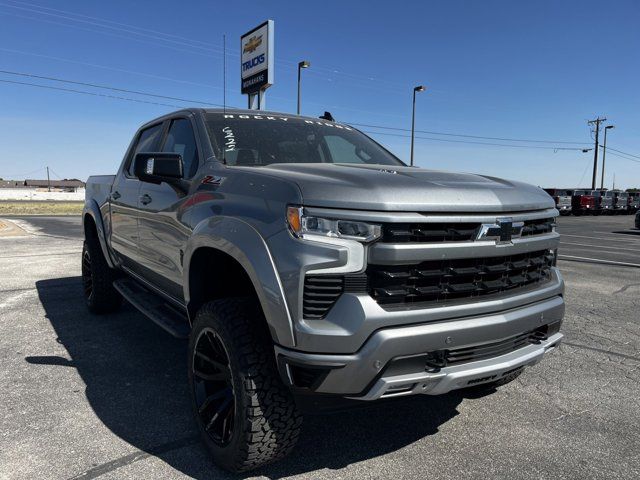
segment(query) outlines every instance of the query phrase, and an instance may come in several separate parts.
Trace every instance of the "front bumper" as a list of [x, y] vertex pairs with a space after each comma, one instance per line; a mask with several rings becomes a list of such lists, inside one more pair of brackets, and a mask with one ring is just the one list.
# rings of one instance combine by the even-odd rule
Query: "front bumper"
[[[545, 353], [555, 347], [562, 338], [562, 334], [557, 332], [564, 313], [564, 301], [560, 294], [541, 301], [498, 313], [451, 319], [429, 323], [379, 329], [373, 333], [356, 353], [344, 355], [301, 352], [276, 346], [276, 356], [282, 379], [292, 388], [311, 393], [332, 394], [365, 400], [374, 400], [384, 397], [421, 393], [435, 395], [472, 385], [494, 381], [516, 369], [537, 363]], [[429, 352], [489, 344], [541, 328], [547, 325], [554, 325], [553, 333], [538, 344], [529, 344], [506, 354], [441, 368], [436, 372], [427, 371], [424, 364], [409, 364], [403, 369], [386, 369], [394, 360], [401, 357], [419, 356]]]

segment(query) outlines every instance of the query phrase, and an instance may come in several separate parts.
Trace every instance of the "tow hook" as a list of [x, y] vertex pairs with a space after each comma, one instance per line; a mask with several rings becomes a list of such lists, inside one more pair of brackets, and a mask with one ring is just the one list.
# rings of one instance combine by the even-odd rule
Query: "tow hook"
[[537, 331], [532, 332], [530, 336], [530, 342], [533, 344], [539, 344], [543, 341], [547, 340], [548, 336], [543, 332], [539, 330], [535, 330]]
[[437, 350], [439, 351], [427, 352], [427, 358], [425, 364], [425, 371], [432, 373], [439, 373], [440, 369], [446, 367], [447, 363], [446, 356], [446, 350]]

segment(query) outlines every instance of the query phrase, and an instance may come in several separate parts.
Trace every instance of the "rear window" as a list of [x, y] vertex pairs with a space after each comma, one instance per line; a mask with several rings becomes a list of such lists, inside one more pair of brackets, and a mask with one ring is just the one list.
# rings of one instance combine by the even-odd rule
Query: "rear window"
[[207, 129], [216, 158], [225, 160], [227, 164], [238, 166], [262, 166], [277, 163], [345, 163], [373, 164], [399, 166], [404, 164], [395, 156], [371, 139], [350, 126], [324, 120], [316, 120], [278, 115], [259, 114], [211, 113], [206, 116]]

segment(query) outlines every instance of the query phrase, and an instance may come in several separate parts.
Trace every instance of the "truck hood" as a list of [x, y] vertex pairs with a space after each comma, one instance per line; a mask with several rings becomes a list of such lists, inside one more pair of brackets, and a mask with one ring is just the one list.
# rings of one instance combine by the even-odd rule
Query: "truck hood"
[[300, 189], [305, 206], [384, 211], [449, 212], [517, 212], [553, 208], [555, 204], [553, 199], [540, 188], [525, 183], [466, 173], [454, 173], [399, 166], [330, 164], [274, 164], [260, 168], [263, 173], [287, 179], [296, 183]]

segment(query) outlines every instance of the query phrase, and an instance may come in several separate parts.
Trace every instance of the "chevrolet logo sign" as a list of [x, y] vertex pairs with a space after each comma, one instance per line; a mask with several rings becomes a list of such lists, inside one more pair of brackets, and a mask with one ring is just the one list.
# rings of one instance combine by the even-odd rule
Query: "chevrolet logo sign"
[[257, 49], [262, 43], [262, 35], [258, 36], [254, 36], [250, 38], [248, 42], [244, 45], [243, 49], [243, 53], [251, 53]]
[[511, 218], [497, 218], [495, 224], [482, 224], [476, 238], [477, 241], [486, 240], [495, 240], [497, 244], [507, 244], [512, 243], [512, 238], [520, 238], [524, 226], [524, 222], [513, 222]]

